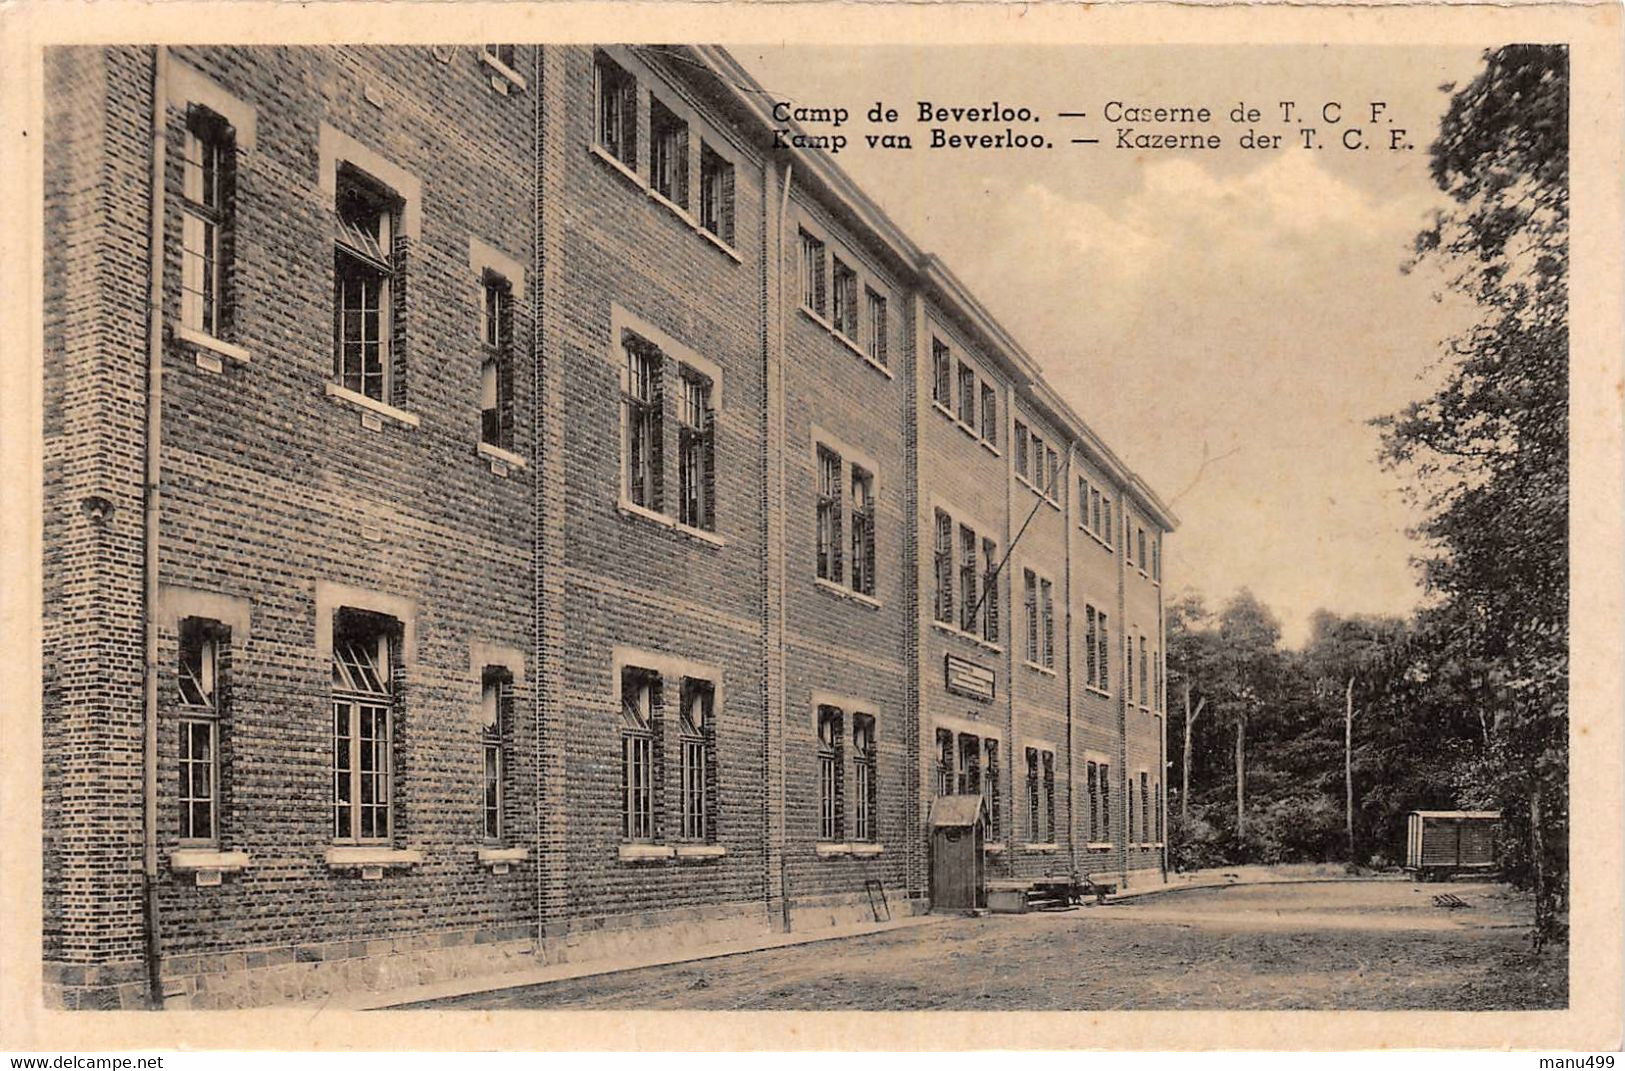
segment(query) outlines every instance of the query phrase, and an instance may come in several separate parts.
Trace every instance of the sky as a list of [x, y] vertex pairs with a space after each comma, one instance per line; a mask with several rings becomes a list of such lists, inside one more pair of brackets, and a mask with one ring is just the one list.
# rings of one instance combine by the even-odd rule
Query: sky
[[[1438, 376], [1442, 341], [1470, 321], [1470, 311], [1432, 269], [1405, 271], [1414, 237], [1444, 200], [1427, 173], [1427, 150], [1450, 98], [1441, 85], [1467, 83], [1480, 68], [1481, 45], [1446, 48], [1389, 46], [883, 47], [735, 47], [731, 50], [774, 97], [804, 107], [846, 107], [853, 117], [843, 129], [807, 123], [809, 133], [847, 133], [848, 145], [834, 158], [921, 247], [939, 255], [1042, 366], [1047, 380], [1178, 515], [1182, 525], [1166, 542], [1165, 573], [1172, 595], [1195, 589], [1215, 606], [1247, 586], [1281, 618], [1286, 643], [1302, 644], [1313, 612], [1406, 614], [1424, 599], [1411, 558], [1423, 549], [1406, 533], [1420, 517], [1401, 493], [1401, 479], [1378, 465], [1379, 433], [1368, 421], [1424, 396]], [[939, 106], [1029, 107], [1040, 120], [1011, 127], [1054, 143], [1048, 150], [925, 150], [930, 125], [916, 122], [920, 100]], [[867, 148], [864, 115], [877, 101], [896, 108], [916, 147], [907, 153]], [[1118, 148], [1121, 127], [1139, 132], [1219, 134], [1217, 150]], [[1209, 108], [1209, 124], [1177, 125], [1122, 121], [1111, 105]], [[1238, 143], [1246, 130], [1283, 135], [1277, 149], [1246, 149]], [[1344, 149], [1338, 139], [1352, 126], [1366, 148]], [[1237, 107], [1259, 109], [1258, 122], [1229, 120]], [[1325, 148], [1301, 149], [1306, 125]], [[955, 132], [1002, 132], [998, 122]], [[1296, 105], [1287, 123], [1278, 102]]]

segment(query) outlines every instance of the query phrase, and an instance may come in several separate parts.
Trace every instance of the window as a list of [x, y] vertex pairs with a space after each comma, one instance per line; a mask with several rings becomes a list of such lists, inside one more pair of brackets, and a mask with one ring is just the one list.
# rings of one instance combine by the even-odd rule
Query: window
[[995, 843], [1001, 839], [999, 743], [995, 740], [987, 738], [984, 742], [985, 763], [982, 781], [982, 794], [988, 810], [988, 838]]
[[1040, 629], [1039, 620], [1037, 576], [1031, 569], [1024, 570], [1024, 601], [1026, 632], [1026, 661], [1036, 665], [1039, 660], [1039, 637]]
[[685, 210], [688, 205], [689, 144], [687, 123], [668, 108], [656, 97], [650, 96], [650, 184], [655, 193]]
[[879, 365], [886, 366], [888, 362], [887, 349], [887, 303], [885, 297], [873, 290], [866, 288], [868, 334], [866, 338], [866, 354]]
[[388, 192], [346, 165], [339, 169], [336, 194], [334, 378], [341, 387], [379, 402], [391, 402], [397, 391], [392, 368], [393, 297], [396, 272], [393, 248], [397, 204]]
[[1152, 650], [1150, 658], [1152, 668], [1153, 686], [1152, 705], [1155, 710], [1161, 711], [1164, 707], [1162, 666], [1159, 652]]
[[1136, 560], [1143, 572], [1148, 565], [1146, 532], [1143, 527], [1136, 526], [1137, 553]]
[[980, 765], [981, 739], [973, 735], [961, 733], [958, 738], [956, 780], [956, 791], [962, 795], [970, 794], [975, 795], [981, 793], [981, 776]]
[[1099, 768], [1100, 809], [1102, 840], [1107, 843], [1113, 843], [1115, 839], [1112, 823], [1110, 777], [1110, 768], [1108, 764], [1102, 763]]
[[231, 217], [230, 200], [235, 143], [226, 122], [201, 108], [191, 107], [183, 136], [181, 280], [181, 325], [219, 339], [226, 333], [226, 285], [229, 274], [226, 263]]
[[661, 377], [661, 356], [658, 350], [629, 334], [624, 342], [625, 364], [622, 375], [622, 407], [626, 491], [631, 503], [654, 511], [661, 509], [661, 450], [662, 428], [660, 395]]
[[855, 815], [853, 838], [858, 841], [872, 842], [878, 839], [878, 803], [877, 754], [874, 717], [857, 713], [853, 717], [853, 758]]
[[1161, 545], [1161, 533], [1155, 533], [1152, 538], [1151, 548], [1152, 578], [1160, 582], [1162, 578], [1160, 549]]
[[977, 535], [970, 527], [960, 525], [960, 566], [961, 629], [968, 632], [974, 631], [977, 624], [976, 615], [979, 608], [977, 595], [979, 579], [977, 564]]
[[1154, 805], [1155, 809], [1154, 828], [1155, 835], [1154, 840], [1159, 845], [1164, 842], [1164, 834], [1163, 819], [1164, 811], [1162, 787], [1160, 780], [1154, 783]]
[[872, 474], [853, 464], [851, 478], [852, 546], [851, 587], [854, 592], [871, 597], [875, 594], [875, 512]]
[[1097, 762], [1089, 761], [1086, 765], [1086, 791], [1088, 811], [1087, 818], [1087, 841], [1093, 843], [1100, 842], [1099, 801], [1098, 793], [1099, 787]]
[[398, 628], [391, 618], [355, 611], [340, 611], [334, 621], [332, 681], [333, 738], [333, 834], [336, 841], [359, 843], [387, 843], [392, 836], [393, 728], [396, 679], [395, 653]]
[[983, 440], [996, 448], [998, 444], [997, 394], [990, 384], [983, 383], [981, 389], [981, 428], [980, 433]]
[[710, 403], [711, 385], [705, 377], [685, 367], [680, 372], [681, 402], [679, 412], [678, 449], [679, 491], [679, 522], [693, 528], [714, 531], [715, 523], [713, 504], [715, 479], [714, 432], [714, 414]]
[[1150, 792], [1148, 774], [1142, 770], [1139, 774], [1139, 785], [1141, 810], [1140, 841], [1147, 843], [1151, 842]]
[[1132, 847], [1136, 840], [1136, 805], [1133, 787], [1133, 779], [1131, 774], [1125, 793], [1126, 818], [1125, 833], [1125, 847]]
[[933, 378], [932, 383], [932, 399], [938, 405], [946, 409], [951, 409], [950, 357], [949, 348], [938, 339], [933, 338], [932, 345]]
[[858, 338], [858, 307], [857, 303], [858, 285], [856, 273], [838, 257], [832, 257], [832, 322], [835, 330], [853, 341]]
[[1053, 604], [1053, 586], [1051, 580], [1045, 579], [1040, 582], [1040, 615], [1042, 627], [1042, 665], [1048, 669], [1055, 669], [1055, 634]]
[[1040, 840], [1041, 804], [1041, 786], [1039, 770], [1039, 752], [1037, 748], [1029, 747], [1025, 749], [1026, 765], [1026, 779], [1028, 803], [1028, 828], [1030, 840], [1036, 842]]
[[1096, 663], [1097, 639], [1097, 615], [1093, 604], [1085, 604], [1084, 660], [1085, 680], [1087, 686], [1096, 687], [1099, 683]]
[[1102, 500], [1103, 518], [1103, 523], [1099, 531], [1109, 547], [1113, 544], [1113, 523], [1112, 502], [1110, 496], [1103, 496]]
[[825, 247], [823, 241], [803, 229], [800, 233], [801, 247], [800, 269], [801, 303], [804, 308], [822, 318], [825, 310]]
[[975, 370], [963, 362], [959, 362], [958, 369], [959, 403], [958, 418], [962, 424], [974, 429], [976, 425], [978, 397]]
[[179, 783], [180, 839], [186, 843], [216, 843], [219, 836], [219, 769], [222, 703], [221, 664], [224, 632], [217, 623], [197, 618], [186, 618], [180, 624], [178, 695], [180, 707], [179, 730]]
[[1047, 466], [1043, 490], [1046, 497], [1054, 497], [1059, 471], [1058, 455], [1055, 449], [1047, 447], [1045, 455]]
[[1099, 663], [1098, 684], [1102, 691], [1110, 692], [1109, 656], [1110, 644], [1110, 637], [1108, 625], [1108, 615], [1103, 611], [1098, 613], [1099, 635], [1099, 645], [1097, 650]]
[[702, 228], [731, 247], [735, 241], [735, 166], [702, 141], [700, 167], [700, 224]]
[[937, 760], [937, 795], [946, 796], [954, 793], [955, 785], [955, 755], [953, 734], [948, 729], [938, 728], [935, 733]]
[[1029, 433], [1026, 425], [1019, 419], [1014, 422], [1014, 466], [1017, 475], [1025, 480], [1029, 477]]
[[1143, 635], [1139, 637], [1139, 693], [1141, 706], [1145, 707], [1151, 701], [1147, 686], [1148, 680], [1148, 670], [1149, 660], [1147, 656], [1147, 639]]
[[611, 156], [633, 170], [637, 170], [637, 88], [635, 79], [605, 53], [599, 51], [595, 56], [595, 94], [597, 106], [597, 145]]
[[1090, 497], [1090, 509], [1092, 521], [1092, 530], [1098, 537], [1105, 538], [1101, 517], [1102, 494], [1098, 488], [1091, 488]]
[[935, 514], [934, 564], [935, 568], [935, 620], [949, 625], [954, 621], [952, 577], [952, 547], [953, 529], [951, 517], [944, 510], [936, 509]]
[[994, 541], [984, 538], [982, 542], [983, 557], [985, 564], [983, 583], [983, 619], [982, 638], [989, 643], [998, 643], [1000, 635], [999, 591], [997, 583], [997, 571], [999, 566]]
[[1043, 798], [1045, 821], [1043, 843], [1056, 843], [1055, 788], [1055, 765], [1053, 752], [1045, 750], [1041, 752], [1042, 764]]
[[487, 273], [482, 286], [480, 317], [480, 337], [483, 354], [481, 369], [481, 442], [506, 449], [511, 445], [513, 425], [511, 339], [511, 288], [505, 280]]
[[627, 666], [622, 671], [621, 733], [622, 839], [629, 842], [650, 842], [657, 839], [655, 770], [660, 759], [657, 748], [661, 713], [661, 680], [658, 674], [650, 670]]
[[510, 44], [489, 44], [484, 46], [484, 54], [499, 63], [511, 70], [516, 70], [516, 45]]
[[842, 712], [835, 707], [821, 706], [818, 711], [819, 813], [819, 841], [836, 843], [842, 839], [844, 823], [843, 800]]
[[1131, 707], [1135, 701], [1135, 646], [1134, 637], [1131, 632], [1126, 638], [1125, 653], [1126, 660], [1125, 689], [1126, 700]]
[[838, 583], [842, 580], [841, 538], [842, 486], [842, 461], [840, 455], [820, 445], [817, 451], [819, 471], [819, 489], [817, 505], [817, 576]]
[[482, 764], [482, 838], [488, 843], [500, 843], [505, 835], [504, 810], [504, 779], [506, 772], [504, 733], [508, 720], [508, 690], [511, 679], [506, 670], [499, 667], [488, 667], [483, 671], [481, 699], [482, 727], [481, 738]]
[[1042, 491], [1046, 488], [1046, 482], [1044, 465], [1045, 461], [1045, 449], [1044, 440], [1035, 432], [1030, 435], [1030, 443], [1031, 457], [1030, 461], [1031, 473], [1031, 481], [1035, 488]]
[[714, 732], [713, 725], [714, 685], [708, 681], [684, 677], [682, 684], [680, 725], [681, 766], [679, 790], [681, 806], [681, 836], [684, 840], [709, 843], [715, 841], [715, 815]]

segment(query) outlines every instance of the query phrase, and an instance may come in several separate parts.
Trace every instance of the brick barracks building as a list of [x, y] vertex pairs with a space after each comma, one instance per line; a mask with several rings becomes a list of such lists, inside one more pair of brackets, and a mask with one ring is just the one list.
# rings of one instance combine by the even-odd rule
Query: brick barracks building
[[72, 1007], [255, 1005], [872, 918], [880, 891], [895, 914], [954, 906], [934, 809], [975, 814], [983, 885], [1078, 871], [1132, 884], [1161, 880], [1164, 865], [1162, 540], [1175, 518], [1045, 382], [1036, 363], [937, 259], [920, 249], [821, 153], [774, 146], [771, 100], [729, 54], [716, 48], [467, 46], [427, 48], [67, 48], [47, 56], [45, 395], [44, 930], [47, 1000]]

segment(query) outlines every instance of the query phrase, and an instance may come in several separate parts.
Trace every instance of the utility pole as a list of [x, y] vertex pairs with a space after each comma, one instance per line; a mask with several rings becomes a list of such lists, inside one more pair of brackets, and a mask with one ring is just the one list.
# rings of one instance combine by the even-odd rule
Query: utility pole
[[1345, 736], [1345, 804], [1348, 851], [1348, 861], [1352, 864], [1355, 860], [1355, 844], [1352, 771], [1352, 731], [1353, 713], [1352, 696], [1355, 678], [1351, 676], [1348, 681], [1346, 691]]
[[1198, 703], [1193, 713], [1190, 703], [1190, 686], [1187, 680], [1184, 685], [1184, 705], [1185, 711], [1182, 760], [1181, 809], [1182, 823], [1189, 819], [1190, 767], [1192, 759], [1192, 731], [1194, 723], [1200, 716], [1205, 706], [1206, 700], [1205, 695]]

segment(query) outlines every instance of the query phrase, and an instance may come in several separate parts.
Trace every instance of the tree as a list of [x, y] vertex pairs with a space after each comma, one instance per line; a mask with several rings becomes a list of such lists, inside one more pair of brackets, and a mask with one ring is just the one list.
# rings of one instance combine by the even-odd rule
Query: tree
[[1478, 323], [1445, 347], [1440, 386], [1432, 395], [1381, 421], [1385, 464], [1410, 476], [1410, 490], [1428, 516], [1418, 532], [1429, 544], [1421, 565], [1426, 586], [1441, 599], [1433, 624], [1456, 664], [1484, 667], [1472, 694], [1491, 707], [1482, 750], [1461, 767], [1462, 792], [1477, 803], [1499, 806], [1508, 820], [1510, 873], [1535, 889], [1537, 942], [1554, 934], [1567, 897], [1568, 333], [1568, 59], [1565, 47], [1522, 45], [1486, 52], [1483, 72], [1455, 94], [1430, 152], [1432, 177], [1452, 202], [1416, 240], [1417, 259], [1445, 266], [1452, 285], [1477, 303]]

